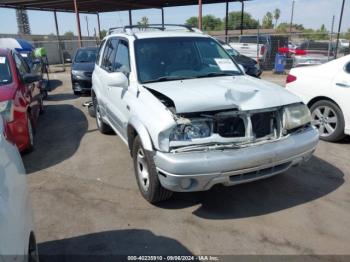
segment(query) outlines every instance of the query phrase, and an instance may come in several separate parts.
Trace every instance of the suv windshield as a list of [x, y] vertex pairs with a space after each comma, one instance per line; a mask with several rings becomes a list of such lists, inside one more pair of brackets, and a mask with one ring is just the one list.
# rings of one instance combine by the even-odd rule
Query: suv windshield
[[0, 86], [5, 85], [6, 85], [12, 82], [12, 77], [8, 61], [7, 57], [3, 56], [0, 56]]
[[161, 38], [139, 39], [135, 41], [135, 48], [136, 60], [138, 72], [138, 76], [141, 83], [187, 79], [205, 77], [210, 77], [230, 75], [241, 75], [242, 73], [238, 67], [221, 45], [211, 38], [197, 37], [168, 37], [166, 38]]
[[97, 49], [82, 49], [78, 50], [74, 60], [75, 63], [93, 63], [96, 61], [97, 53]]

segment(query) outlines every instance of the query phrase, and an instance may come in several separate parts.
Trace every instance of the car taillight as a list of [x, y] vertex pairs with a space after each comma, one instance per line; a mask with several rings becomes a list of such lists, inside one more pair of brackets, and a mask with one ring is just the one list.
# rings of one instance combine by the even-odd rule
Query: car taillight
[[296, 49], [295, 51], [295, 55], [307, 55], [307, 51], [305, 50], [300, 49]]
[[297, 80], [297, 77], [293, 75], [289, 74], [288, 75], [286, 79], [286, 82], [287, 84], [293, 82]]
[[265, 46], [261, 46], [260, 53], [260, 55], [264, 55], [265, 51]]

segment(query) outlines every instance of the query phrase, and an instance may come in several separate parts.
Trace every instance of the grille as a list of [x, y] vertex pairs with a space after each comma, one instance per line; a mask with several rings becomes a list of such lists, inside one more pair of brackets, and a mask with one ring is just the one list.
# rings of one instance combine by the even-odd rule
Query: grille
[[253, 132], [256, 138], [261, 138], [271, 134], [273, 131], [275, 123], [276, 123], [275, 112], [265, 112], [261, 113], [257, 113], [251, 116], [251, 119]]
[[223, 137], [244, 137], [246, 128], [245, 127], [244, 120], [240, 117], [232, 117], [228, 118], [219, 118], [217, 121], [217, 130], [216, 130], [219, 135]]

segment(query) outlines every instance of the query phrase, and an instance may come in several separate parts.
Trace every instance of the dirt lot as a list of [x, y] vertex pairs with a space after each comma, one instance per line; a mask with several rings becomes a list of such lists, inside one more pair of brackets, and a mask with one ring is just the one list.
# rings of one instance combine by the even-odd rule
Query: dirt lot
[[[263, 181], [227, 188], [219, 186], [207, 192], [182, 194], [175, 194], [172, 200], [157, 206], [149, 205], [139, 194], [128, 149], [116, 135], [107, 136], [100, 134], [96, 127], [95, 120], [87, 115], [87, 109], [81, 105], [90, 98], [73, 96], [70, 86], [69, 74], [57, 73], [51, 75], [53, 90], [46, 101], [45, 114], [41, 117], [36, 136], [36, 148], [34, 152], [24, 156], [35, 215], [36, 231], [40, 254], [130, 254], [134, 255], [161, 254], [216, 254], [350, 254], [350, 139], [338, 144], [320, 142], [314, 157], [306, 164], [298, 168], [294, 168], [283, 174]], [[284, 77], [265, 74], [265, 78], [283, 84]], [[45, 258], [41, 261], [53, 261]]]

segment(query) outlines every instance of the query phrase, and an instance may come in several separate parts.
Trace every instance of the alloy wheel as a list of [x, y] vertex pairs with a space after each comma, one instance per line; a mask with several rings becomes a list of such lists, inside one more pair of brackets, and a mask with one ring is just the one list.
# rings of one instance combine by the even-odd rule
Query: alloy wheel
[[149, 172], [147, 163], [144, 152], [142, 148], [139, 148], [138, 152], [137, 153], [137, 169], [138, 177], [140, 184], [144, 191], [148, 191], [150, 182], [149, 179]]
[[312, 125], [313, 125], [318, 129], [320, 137], [327, 137], [333, 134], [335, 131], [337, 127], [338, 123], [338, 118], [335, 112], [331, 107], [327, 106], [318, 106], [312, 113]]

